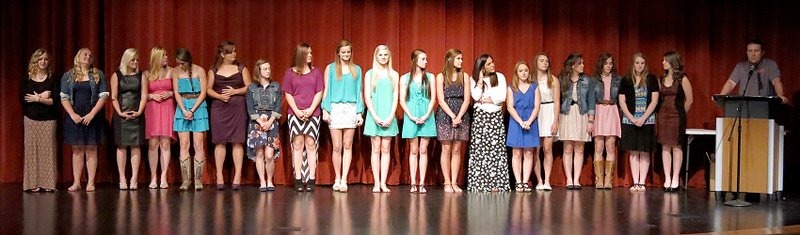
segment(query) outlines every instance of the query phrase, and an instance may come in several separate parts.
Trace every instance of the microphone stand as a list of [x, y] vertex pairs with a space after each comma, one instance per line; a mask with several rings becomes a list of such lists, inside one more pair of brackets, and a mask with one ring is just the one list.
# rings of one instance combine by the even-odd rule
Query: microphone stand
[[[751, 203], [747, 202], [740, 198], [740, 191], [741, 163], [741, 141], [742, 125], [741, 121], [742, 117], [742, 107], [744, 103], [740, 101], [737, 110], [737, 117], [735, 121], [737, 128], [737, 185], [735, 199], [724, 202], [724, 205], [728, 206], [737, 207], [746, 207], [751, 205]], [[745, 86], [743, 94], [746, 92], [748, 86], [755, 68], [752, 65], [748, 74], [748, 78]], [[732, 135], [729, 135], [728, 141], [731, 142]], [[733, 125], [731, 129], [731, 134], [732, 134]]]

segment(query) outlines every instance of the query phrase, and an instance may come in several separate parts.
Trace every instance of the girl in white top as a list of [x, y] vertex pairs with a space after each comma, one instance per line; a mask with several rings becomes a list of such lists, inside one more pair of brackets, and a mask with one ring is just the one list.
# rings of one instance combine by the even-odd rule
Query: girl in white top
[[557, 140], [559, 117], [556, 107], [560, 107], [560, 92], [555, 92], [560, 86], [560, 82], [555, 76], [551, 74], [549, 57], [544, 52], [540, 52], [534, 57], [535, 75], [538, 82], [538, 87], [540, 95], [540, 110], [538, 114], [539, 133], [544, 154], [544, 176], [542, 177], [541, 163], [539, 159], [539, 151], [535, 151], [535, 159], [534, 172], [537, 178], [538, 185], [534, 189], [548, 191], [553, 190], [549, 183], [552, 170], [553, 158], [552, 145]]
[[471, 80], [471, 95], [474, 101], [474, 117], [471, 131], [472, 135], [469, 152], [470, 156], [468, 163], [468, 191], [488, 192], [510, 191], [506, 149], [506, 138], [503, 118], [502, 105], [505, 100], [507, 87], [505, 77], [500, 73], [495, 71], [495, 67], [493, 59], [490, 55], [484, 54], [477, 57], [473, 72], [474, 76]]

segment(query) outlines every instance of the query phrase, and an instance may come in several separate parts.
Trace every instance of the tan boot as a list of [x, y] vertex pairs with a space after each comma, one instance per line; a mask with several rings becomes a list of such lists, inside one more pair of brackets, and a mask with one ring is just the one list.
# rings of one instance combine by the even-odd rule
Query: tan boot
[[194, 173], [194, 178], [195, 190], [199, 191], [203, 189], [202, 177], [203, 173], [204, 166], [205, 160], [203, 160], [199, 161], [195, 160]]
[[613, 177], [615, 170], [615, 161], [604, 161], [605, 166], [604, 187], [604, 188], [608, 189], [612, 189], [613, 187], [612, 183]]
[[189, 187], [191, 183], [191, 170], [190, 159], [188, 158], [184, 160], [180, 160], [180, 165], [182, 177], [182, 183], [180, 187], [180, 190], [188, 190]]
[[604, 166], [603, 161], [593, 161], [594, 166], [595, 178], [595, 188], [598, 189], [602, 189], [603, 187], [603, 182]]

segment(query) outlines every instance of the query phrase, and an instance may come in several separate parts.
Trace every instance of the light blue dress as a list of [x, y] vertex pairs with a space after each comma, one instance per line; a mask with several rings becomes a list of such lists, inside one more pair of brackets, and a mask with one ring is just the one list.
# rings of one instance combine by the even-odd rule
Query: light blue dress
[[[427, 90], [423, 90], [422, 85], [422, 81], [416, 82], [410, 81], [410, 75], [406, 74], [402, 76], [401, 81], [403, 84], [407, 84], [408, 89], [407, 100], [406, 104], [411, 113], [416, 117], [419, 118], [425, 115], [431, 100], [430, 94], [429, 90], [436, 88], [432, 73], [426, 73], [428, 88]], [[407, 114], [404, 113], [404, 116], [402, 132], [402, 138], [431, 137], [437, 137], [435, 118], [432, 111], [430, 115], [421, 126], [412, 121]]]

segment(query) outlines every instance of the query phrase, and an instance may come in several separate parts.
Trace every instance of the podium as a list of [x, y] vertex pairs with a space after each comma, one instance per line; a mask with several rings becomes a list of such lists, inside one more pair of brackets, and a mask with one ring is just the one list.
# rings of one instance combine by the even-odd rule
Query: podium
[[737, 154], [739, 150], [737, 142], [739, 137], [737, 119], [741, 111], [741, 150], [740, 192], [769, 194], [780, 193], [783, 189], [783, 159], [784, 127], [779, 125], [775, 121], [775, 114], [781, 109], [781, 98], [773, 96], [732, 96], [714, 95], [714, 99], [720, 107], [724, 108], [725, 116], [716, 118], [716, 147], [713, 180], [709, 190], [719, 192], [737, 192]]

